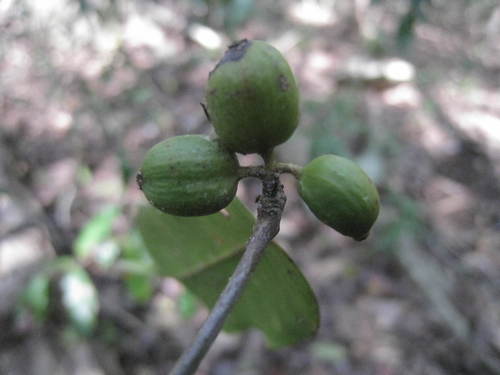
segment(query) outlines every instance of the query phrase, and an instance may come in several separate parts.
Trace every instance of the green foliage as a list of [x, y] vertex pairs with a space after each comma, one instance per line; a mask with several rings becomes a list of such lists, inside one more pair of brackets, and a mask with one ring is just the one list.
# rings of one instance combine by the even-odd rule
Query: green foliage
[[384, 204], [388, 212], [392, 212], [391, 219], [380, 226], [379, 235], [379, 240], [375, 245], [378, 251], [392, 252], [397, 251], [401, 238], [405, 236], [417, 236], [423, 233], [425, 229], [422, 210], [419, 203], [410, 197], [402, 194], [392, 192], [388, 194]]
[[[156, 263], [160, 274], [175, 277], [181, 281], [186, 287], [209, 307], [213, 305], [238, 263], [251, 232], [254, 220], [251, 214], [237, 199], [224, 212], [202, 217], [188, 218], [166, 215], [150, 207], [143, 207], [140, 212], [137, 221], [146, 245]], [[312, 336], [316, 332], [319, 322], [318, 307], [314, 294], [300, 271], [293, 262], [279, 246], [273, 243], [265, 251], [263, 257], [243, 294], [226, 321], [224, 328], [229, 331], [238, 331], [254, 327], [263, 331], [270, 345], [274, 347], [293, 344]]]
[[254, 0], [230, 0], [225, 7], [224, 22], [225, 28], [230, 32], [241, 26], [251, 17], [255, 7], [255, 3]]
[[[222, 27], [229, 36], [234, 36], [234, 32], [245, 24], [254, 14], [256, 6], [255, 0], [190, 0], [196, 5], [204, 4], [207, 10], [207, 18], [204, 22], [205, 22], [210, 26], [218, 29]], [[214, 14], [218, 17], [213, 17]], [[214, 22], [215, 19], [219, 22]], [[209, 14], [213, 16], [208, 16]]]
[[131, 297], [138, 303], [146, 303], [152, 297], [154, 290], [154, 269], [153, 262], [148, 253], [143, 243], [142, 239], [138, 230], [134, 229], [121, 241], [122, 251], [120, 261], [120, 266], [124, 272], [123, 276], [126, 287]]
[[46, 319], [49, 302], [49, 292], [50, 278], [46, 273], [40, 272], [30, 280], [22, 295], [22, 302], [27, 309], [31, 311], [36, 320], [41, 322]]
[[131, 273], [124, 276], [125, 285], [128, 291], [134, 300], [138, 303], [144, 303], [148, 302], [153, 295], [154, 290], [153, 287], [153, 278], [151, 275], [147, 275], [138, 273]]
[[342, 89], [333, 97], [327, 98], [324, 102], [316, 101], [309, 101], [304, 104], [304, 112], [312, 116], [314, 124], [310, 132], [311, 143], [310, 150], [310, 157], [312, 159], [325, 154], [334, 154], [346, 157], [351, 157], [352, 152], [347, 145], [353, 143], [358, 138], [368, 135], [369, 130], [359, 113], [360, 101], [358, 89]]
[[52, 288], [57, 287], [60, 292], [62, 305], [67, 318], [73, 328], [81, 334], [86, 335], [92, 333], [96, 323], [99, 304], [97, 291], [90, 277], [84, 268], [71, 257], [60, 257], [48, 263], [37, 273], [33, 277], [23, 292], [21, 300], [21, 306], [28, 310], [36, 320], [42, 322], [48, 318], [50, 313], [51, 295], [59, 293], [51, 293]]
[[110, 236], [114, 220], [119, 215], [120, 211], [117, 206], [109, 206], [104, 208], [98, 213], [90, 219], [80, 231], [74, 242], [74, 246], [73, 247], [75, 256], [80, 259], [84, 259], [90, 256], [95, 249], [97, 245], [101, 244], [104, 240]]
[[346, 348], [342, 345], [338, 343], [332, 342], [318, 342], [312, 345], [312, 356], [319, 360], [329, 362], [335, 364], [340, 364], [347, 359], [347, 352]]
[[417, 19], [417, 13], [411, 8], [406, 15], [401, 19], [398, 29], [397, 34], [397, 41], [399, 46], [403, 48], [407, 46], [412, 41], [413, 37], [415, 24]]
[[[50, 318], [53, 312], [51, 308], [52, 304], [61, 304], [72, 331], [81, 335], [88, 335], [93, 332], [97, 322], [99, 305], [98, 294], [91, 277], [83, 265], [90, 262], [101, 270], [107, 271], [114, 267], [121, 272], [124, 284], [133, 299], [138, 303], [146, 303], [151, 297], [154, 290], [154, 275], [152, 261], [147, 252], [137, 231], [133, 230], [121, 238], [112, 235], [112, 225], [121, 210], [118, 206], [110, 206], [103, 209], [88, 221], [75, 240], [74, 249], [74, 256], [60, 256], [49, 262], [38, 272], [31, 279], [24, 291], [20, 302], [23, 309], [28, 311], [37, 321], [42, 322]], [[52, 293], [55, 287], [61, 293]]]
[[69, 318], [73, 326], [81, 333], [87, 335], [92, 333], [96, 322], [99, 304], [98, 299], [98, 294], [91, 279], [85, 270], [75, 263], [64, 273], [60, 280], [60, 286], [62, 293], [62, 301]]
[[396, 35], [396, 39], [399, 47], [404, 49], [410, 45], [413, 39], [415, 26], [418, 20], [423, 18], [422, 7], [423, 3], [430, 3], [430, 0], [410, 0], [410, 5], [409, 9], [405, 15], [401, 18]]
[[188, 290], [186, 290], [180, 297], [178, 301], [178, 305], [179, 311], [181, 315], [184, 319], [189, 319], [195, 314], [198, 309], [198, 302], [196, 297], [193, 293]]

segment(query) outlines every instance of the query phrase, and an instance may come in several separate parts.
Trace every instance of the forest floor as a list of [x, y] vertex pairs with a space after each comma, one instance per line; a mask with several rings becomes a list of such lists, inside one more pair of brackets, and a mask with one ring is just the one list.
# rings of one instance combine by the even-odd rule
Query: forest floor
[[[295, 179], [287, 175], [283, 179], [288, 199], [277, 240], [300, 267], [318, 297], [322, 322], [315, 338], [296, 347], [271, 350], [257, 331], [238, 335], [221, 334], [199, 370], [199, 374], [292, 374], [391, 375], [500, 374], [500, 6], [494, 1], [421, 2], [421, 15], [409, 32], [401, 27], [410, 2], [395, 1], [262, 1], [205, 2], [201, 1], [87, 2], [56, 1], [44, 4], [26, 0], [0, 3], [0, 302], [0, 373], [12, 375], [79, 374], [166, 374], [208, 314], [175, 279], [143, 274], [131, 278], [130, 262], [150, 270], [150, 260], [135, 243], [135, 213], [145, 202], [134, 180], [147, 148], [167, 137], [188, 133], [211, 134], [211, 128], [201, 108], [208, 74], [232, 39], [264, 39], [282, 51], [296, 75], [301, 91], [301, 124], [293, 137], [276, 151], [281, 160], [303, 165], [319, 154], [336, 153], [355, 159], [375, 181], [381, 194], [381, 215], [368, 240], [357, 244], [318, 222], [297, 196]], [[93, 334], [84, 338], [71, 329], [58, 288], [51, 288], [49, 309], [39, 320], [18, 301], [29, 281], [48, 263], [58, 261], [77, 263], [96, 287], [99, 306]], [[238, 195], [253, 211], [260, 187], [251, 179], [239, 186]], [[252, 156], [240, 156], [242, 164], [257, 160]], [[50, 282], [58, 281], [58, 270]]]

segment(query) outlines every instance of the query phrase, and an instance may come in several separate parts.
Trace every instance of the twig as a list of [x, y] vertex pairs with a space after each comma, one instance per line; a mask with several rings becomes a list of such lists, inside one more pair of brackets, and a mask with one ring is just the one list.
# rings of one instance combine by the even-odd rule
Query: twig
[[180, 358], [171, 372], [170, 375], [190, 375], [194, 373], [220, 331], [227, 316], [242, 293], [265, 248], [279, 231], [280, 220], [286, 199], [279, 178], [279, 174], [268, 171], [262, 180], [263, 184], [262, 193], [259, 202], [257, 222], [254, 227], [253, 233], [247, 245], [244, 253], [236, 269], [212, 310], [209, 316], [200, 329], [192, 344], [186, 350]]
[[290, 163], [286, 163], [278, 162], [273, 165], [273, 170], [281, 174], [286, 173], [292, 174], [293, 175], [298, 179], [299, 179], [302, 171], [302, 167], [301, 166]]
[[300, 178], [302, 167], [291, 163], [283, 163], [271, 163], [269, 167], [265, 166], [261, 166], [239, 167], [238, 174], [240, 178], [252, 177], [261, 178], [270, 170], [276, 173], [281, 174], [287, 173], [294, 175], [298, 179]]
[[261, 178], [266, 174], [266, 170], [264, 166], [252, 166], [248, 167], [239, 167], [238, 174], [240, 178], [245, 178], [250, 177]]

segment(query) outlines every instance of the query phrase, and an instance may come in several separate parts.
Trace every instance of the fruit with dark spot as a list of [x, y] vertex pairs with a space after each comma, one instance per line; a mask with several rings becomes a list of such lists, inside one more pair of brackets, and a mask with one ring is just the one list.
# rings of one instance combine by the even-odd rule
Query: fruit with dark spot
[[313, 160], [302, 169], [299, 180], [299, 193], [307, 205], [319, 220], [344, 235], [352, 237], [359, 241], [364, 240], [367, 236], [379, 213], [379, 197], [378, 192], [374, 184], [361, 168], [354, 162], [348, 159], [333, 155], [324, 155]]
[[230, 46], [223, 57], [210, 74], [206, 94], [207, 111], [217, 134], [225, 145], [233, 151], [241, 153], [259, 153], [263, 154], [290, 138], [297, 126], [299, 117], [299, 97], [297, 85], [293, 74], [288, 64], [279, 51], [267, 43], [260, 41], [242, 40]]
[[238, 163], [236, 157], [218, 142], [211, 141], [197, 135], [184, 135], [170, 138], [152, 147], [146, 155], [137, 179], [139, 186], [150, 203], [157, 208], [167, 213], [182, 216], [200, 216], [214, 213], [227, 206], [235, 196], [238, 180]]

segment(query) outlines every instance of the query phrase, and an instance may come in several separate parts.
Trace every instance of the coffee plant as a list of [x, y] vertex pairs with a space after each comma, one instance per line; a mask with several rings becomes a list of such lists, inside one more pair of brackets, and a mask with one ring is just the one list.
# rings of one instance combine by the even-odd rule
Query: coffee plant
[[[299, 120], [299, 93], [295, 78], [288, 64], [279, 51], [265, 42], [244, 39], [231, 45], [209, 75], [204, 109], [217, 134], [217, 139], [206, 139], [198, 135], [176, 136], [160, 142], [148, 151], [137, 177], [138, 184], [148, 201], [162, 213], [148, 211], [139, 216], [141, 231], [154, 259], [167, 274], [175, 276], [212, 308], [211, 314], [172, 371], [176, 375], [193, 373], [222, 327], [232, 330], [240, 330], [253, 326], [262, 329], [272, 346], [291, 344], [314, 334], [318, 325], [316, 302], [309, 287], [292, 261], [271, 241], [279, 231], [279, 224], [286, 199], [279, 175], [287, 172], [297, 177], [300, 196], [318, 219], [340, 233], [359, 241], [366, 238], [379, 213], [379, 197], [376, 187], [360, 167], [352, 161], [335, 155], [322, 155], [303, 167], [274, 160], [273, 148], [287, 141], [295, 131]], [[245, 226], [252, 227], [252, 221], [234, 198], [239, 180], [248, 177], [259, 178], [262, 182], [257, 219], [249, 236]], [[239, 166], [235, 153], [256, 153], [262, 156], [265, 164], [245, 167]], [[169, 229], [175, 232], [170, 251], [162, 250], [157, 235]], [[286, 283], [300, 285], [290, 294], [282, 290], [273, 297], [273, 282], [286, 290]], [[273, 323], [265, 322], [265, 314], [274, 315], [273, 309], [284, 311]], [[206, 252], [187, 253], [179, 247], [194, 248], [201, 245], [207, 247]], [[217, 251], [217, 243], [222, 248], [232, 249], [223, 257], [211, 257]], [[243, 293], [251, 275], [255, 282]], [[220, 236], [212, 235], [214, 228], [221, 228]], [[229, 219], [217, 212], [225, 208]], [[206, 237], [195, 244], [193, 236]], [[287, 271], [280, 281], [280, 268]], [[192, 217], [184, 222], [176, 216]], [[245, 246], [241, 241], [244, 235], [248, 240]], [[229, 314], [236, 302], [234, 313]]]

